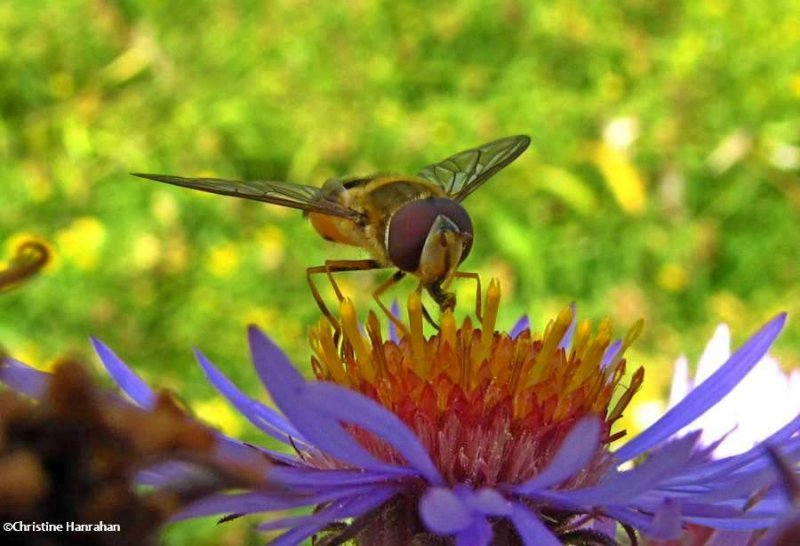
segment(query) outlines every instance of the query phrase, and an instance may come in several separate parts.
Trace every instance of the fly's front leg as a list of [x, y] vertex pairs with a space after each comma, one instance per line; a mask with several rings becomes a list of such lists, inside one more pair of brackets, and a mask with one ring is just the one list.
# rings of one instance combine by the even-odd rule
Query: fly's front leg
[[372, 293], [373, 297], [381, 309], [398, 330], [404, 335], [408, 335], [409, 333], [406, 327], [391, 311], [382, 301], [380, 298], [382, 294], [392, 287], [405, 277], [406, 273], [402, 270], [398, 270]]
[[476, 283], [475, 314], [479, 322], [483, 321], [482, 312], [482, 296], [481, 281], [479, 275], [474, 272], [460, 272], [456, 271], [451, 277], [451, 279], [455, 278], [470, 279], [474, 280]]
[[425, 308], [424, 303], [421, 308], [423, 316], [428, 323], [435, 329], [438, 331], [440, 330], [440, 326], [434, 321], [426, 307]]
[[456, 298], [454, 293], [443, 290], [440, 281], [429, 285], [424, 286], [434, 301], [438, 304], [441, 311], [448, 309], [454, 310], [456, 303]]
[[[443, 287], [441, 283], [434, 283], [425, 287], [433, 299], [439, 306], [441, 311], [448, 309], [454, 310], [456, 303], [456, 298], [454, 293], [446, 291], [453, 279], [457, 278], [474, 280], [476, 284], [475, 309], [475, 315], [479, 321], [483, 321], [482, 312], [482, 290], [480, 278], [478, 274], [473, 272], [462, 272], [456, 271], [448, 278]], [[436, 328], [439, 328], [432, 319], [427, 311], [423, 309], [426, 320]]]
[[307, 280], [313, 296], [319, 308], [335, 330], [335, 339], [338, 339], [341, 332], [341, 326], [327, 307], [312, 276], [320, 274], [326, 275], [334, 291], [339, 302], [344, 301], [344, 296], [334, 278], [333, 273], [352, 271], [363, 271], [383, 268], [376, 260], [326, 260], [324, 265], [311, 267], [307, 268]]
[[[456, 302], [455, 294], [447, 291], [443, 290], [441, 282], [436, 282], [426, 285], [421, 285], [421, 288], [424, 287], [439, 307], [441, 312], [448, 309], [453, 310], [455, 306]], [[439, 330], [439, 326], [432, 318], [430, 314], [423, 305], [422, 311], [426, 321], [430, 324], [437, 330]]]

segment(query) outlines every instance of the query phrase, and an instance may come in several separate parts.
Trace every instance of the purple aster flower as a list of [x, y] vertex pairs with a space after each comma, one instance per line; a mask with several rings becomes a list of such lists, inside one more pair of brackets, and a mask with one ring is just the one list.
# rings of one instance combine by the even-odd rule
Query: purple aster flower
[[[776, 316], [739, 349], [705, 382], [699, 385], [643, 433], [617, 446], [625, 431], [613, 429], [644, 378], [641, 367], [628, 375], [625, 351], [642, 329], [639, 323], [620, 341], [612, 342], [610, 323], [603, 321], [594, 331], [588, 322], [575, 323], [573, 310], [567, 307], [537, 335], [523, 322], [509, 335], [494, 330], [500, 300], [498, 284], [490, 284], [484, 312], [475, 326], [469, 317], [459, 327], [450, 311], [443, 315], [438, 334], [427, 338], [423, 333], [423, 313], [416, 293], [409, 298], [408, 318], [385, 340], [377, 316], [371, 313], [363, 330], [349, 301], [342, 304], [340, 336], [324, 321], [311, 334], [315, 380], [303, 379], [276, 345], [254, 326], [248, 332], [255, 370], [279, 412], [242, 393], [199, 351], [195, 356], [212, 384], [252, 423], [287, 446], [284, 452], [253, 447], [272, 463], [267, 476], [272, 487], [211, 496], [183, 511], [179, 517], [281, 512], [261, 525], [262, 530], [285, 530], [272, 543], [291, 546], [314, 536], [318, 544], [401, 545], [411, 544], [508, 545], [616, 544], [625, 539], [674, 540], [690, 525], [744, 533], [767, 529], [786, 514], [786, 502], [778, 488], [779, 475], [767, 451], [758, 446], [737, 455], [717, 460], [697, 457], [699, 433], [674, 436], [714, 406], [760, 361], [784, 325], [785, 315]], [[97, 351], [114, 379], [134, 401], [147, 406], [154, 393], [104, 345], [96, 342]], [[766, 438], [792, 466], [800, 457], [799, 416]], [[220, 434], [219, 440], [235, 454], [242, 445]], [[310, 507], [310, 513], [285, 516], [284, 509]]]

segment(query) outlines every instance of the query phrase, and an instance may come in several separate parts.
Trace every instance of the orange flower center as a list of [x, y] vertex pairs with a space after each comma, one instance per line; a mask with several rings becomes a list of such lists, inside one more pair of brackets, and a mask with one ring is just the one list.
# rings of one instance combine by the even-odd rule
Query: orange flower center
[[[630, 330], [614, 355], [607, 354], [611, 343], [610, 321], [603, 320], [595, 332], [588, 321], [577, 325], [569, 347], [561, 343], [574, 317], [568, 306], [538, 335], [527, 329], [515, 337], [494, 330], [500, 299], [499, 283], [492, 280], [487, 291], [485, 310], [476, 328], [468, 316], [458, 328], [452, 312], [444, 311], [439, 332], [427, 339], [423, 333], [423, 314], [419, 293], [409, 296], [407, 322], [397, 321], [401, 331], [399, 341], [383, 340], [378, 317], [370, 311], [365, 334], [360, 331], [353, 305], [345, 299], [341, 307], [342, 336], [337, 345], [331, 325], [324, 321], [311, 332], [312, 365], [318, 379], [334, 382], [367, 395], [400, 417], [417, 435], [448, 482], [478, 486], [523, 482], [537, 474], [549, 461], [572, 426], [583, 417], [594, 414], [604, 420], [604, 438], [589, 471], [572, 479], [581, 483], [591, 478], [591, 467], [604, 463], [607, 444], [625, 433], [609, 433], [643, 380], [643, 368], [636, 370], [627, 386], [621, 385], [626, 366], [624, 352], [641, 331], [641, 321]], [[365, 446], [382, 459], [399, 462], [399, 456], [377, 439], [361, 431], [354, 431]]]

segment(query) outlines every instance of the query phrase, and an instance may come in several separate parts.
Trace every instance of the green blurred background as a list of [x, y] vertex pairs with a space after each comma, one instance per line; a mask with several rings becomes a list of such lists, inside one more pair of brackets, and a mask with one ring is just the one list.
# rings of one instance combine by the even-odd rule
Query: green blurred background
[[[533, 148], [465, 202], [476, 224], [476, 246], [464, 269], [502, 278], [505, 300], [502, 327], [528, 312], [537, 326], [572, 300], [585, 317], [610, 316], [620, 332], [644, 316], [647, 328], [631, 358], [647, 366], [649, 381], [643, 400], [663, 398], [674, 358], [685, 352], [695, 361], [717, 322], [729, 322], [737, 344], [780, 309], [797, 317], [800, 307], [800, 5], [794, 0], [624, 1], [616, 2], [546, 1], [381, 2], [235, 1], [6, 1], [0, 4], [0, 236], [5, 257], [24, 235], [35, 234], [51, 242], [57, 257], [40, 279], [1, 297], [0, 342], [17, 357], [44, 367], [62, 354], [94, 363], [86, 338], [91, 333], [106, 341], [149, 380], [178, 390], [201, 415], [233, 433], [257, 440], [214, 395], [193, 363], [190, 348], [196, 344], [251, 393], [258, 393], [247, 359], [243, 326], [254, 321], [267, 330], [301, 367], [308, 362], [306, 331], [320, 316], [305, 283], [304, 269], [328, 258], [357, 258], [363, 254], [322, 241], [296, 211], [179, 189], [130, 177], [129, 171], [249, 179], [262, 178], [321, 184], [327, 177], [387, 171], [409, 173], [460, 150], [509, 134], [531, 134]], [[800, 328], [794, 318], [773, 350], [787, 367], [800, 363]], [[362, 314], [371, 304], [365, 294], [384, 274], [343, 275], [343, 287], [358, 299]], [[207, 535], [209, 525], [173, 528], [168, 543], [216, 543]], [[225, 541], [238, 544], [248, 534], [247, 525], [231, 523]], [[409, 280], [394, 292], [401, 298], [414, 284]], [[469, 285], [458, 290], [467, 302]]]

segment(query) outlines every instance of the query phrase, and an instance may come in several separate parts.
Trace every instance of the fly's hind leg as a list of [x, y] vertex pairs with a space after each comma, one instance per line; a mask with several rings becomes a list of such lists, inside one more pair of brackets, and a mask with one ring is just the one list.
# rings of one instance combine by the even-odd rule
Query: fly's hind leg
[[335, 318], [326, 305], [312, 276], [322, 274], [326, 275], [340, 303], [344, 300], [344, 296], [334, 278], [333, 273], [352, 271], [363, 271], [382, 268], [381, 264], [374, 260], [326, 260], [324, 265], [311, 267], [307, 268], [307, 280], [313, 296], [320, 310], [333, 327], [335, 332], [334, 339], [338, 340], [341, 333], [341, 325]]

